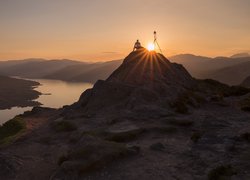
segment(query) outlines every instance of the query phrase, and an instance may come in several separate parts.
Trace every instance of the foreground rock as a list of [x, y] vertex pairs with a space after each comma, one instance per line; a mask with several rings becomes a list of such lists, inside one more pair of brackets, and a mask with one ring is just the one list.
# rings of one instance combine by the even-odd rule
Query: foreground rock
[[[28, 129], [21, 138], [17, 139], [13, 144], [1, 148], [1, 154], [0, 159], [3, 163], [0, 173], [4, 179], [18, 179], [22, 180], [33, 179], [69, 180], [88, 179], [102, 180], [111, 179], [121, 180], [126, 179], [143, 179], [147, 180], [156, 179], [165, 179], [172, 180], [181, 179], [190, 180], [197, 179], [201, 180], [232, 179], [239, 180], [250, 179], [250, 168], [249, 164], [250, 150], [250, 115], [248, 111], [242, 110], [242, 105], [247, 106], [250, 98], [249, 89], [240, 87], [231, 87], [213, 80], [194, 80], [181, 65], [171, 63], [160, 54], [142, 49], [139, 51], [133, 52], [126, 58], [121, 66], [105, 81], [98, 81], [93, 88], [84, 92], [77, 103], [58, 110], [39, 108], [34, 108], [32, 112], [25, 113], [21, 118], [28, 124]], [[7, 163], [5, 159], [11, 156], [16, 158]], [[14, 170], [9, 172], [8, 167]]]

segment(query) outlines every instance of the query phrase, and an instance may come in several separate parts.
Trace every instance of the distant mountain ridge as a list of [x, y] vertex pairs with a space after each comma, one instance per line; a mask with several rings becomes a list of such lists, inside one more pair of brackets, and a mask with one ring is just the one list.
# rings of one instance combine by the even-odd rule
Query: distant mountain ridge
[[[218, 70], [212, 71], [209, 75], [208, 73], [208, 78], [215, 79], [221, 82], [232, 85], [237, 85], [241, 83], [244, 79], [250, 75], [250, 61], [248, 61], [246, 62], [240, 63], [233, 66], [229, 66], [229, 67], [222, 68]], [[250, 58], [246, 58], [244, 59], [248, 59]]]
[[[66, 81], [87, 82], [93, 83], [100, 79], [106, 79], [110, 73], [116, 69], [122, 62], [122, 60], [116, 60], [104, 62], [86, 62], [71, 60], [64, 59], [60, 60], [54, 60], [36, 59], [31, 59], [20, 60], [10, 61], [0, 61], [0, 74], [8, 76], [18, 76], [28, 78], [36, 78], [53, 79]], [[201, 79], [211, 78], [231, 85], [236, 85], [241, 83], [243, 79], [250, 75], [250, 67], [247, 65], [250, 61], [250, 57], [239, 57], [239, 55], [234, 55], [231, 57], [219, 57], [213, 58], [202, 56], [198, 56], [190, 54], [180, 54], [168, 58], [171, 62], [175, 62], [183, 65], [189, 72], [193, 77]]]
[[208, 76], [211, 72], [222, 69], [223, 68], [232, 66], [249, 61], [250, 61], [250, 57], [239, 58], [235, 58], [221, 57], [212, 58], [201, 56], [197, 56], [190, 54], [180, 54], [182, 55], [178, 55], [170, 57], [169, 56], [170, 61], [176, 62], [184, 65], [184, 66], [194, 77], [199, 78], [208, 78]]
[[115, 61], [111, 61], [99, 63], [90, 63], [88, 64], [84, 63], [75, 65], [71, 65], [61, 69], [53, 73], [47, 75], [43, 78], [50, 79], [57, 79], [67, 81], [79, 81], [95, 83], [98, 79], [103, 79], [107, 78], [109, 74], [121, 64], [122, 60], [113, 60]]
[[7, 76], [18, 76], [28, 78], [41, 78], [46, 75], [53, 72], [70, 65], [77, 64], [81, 63], [77, 61], [67, 60], [45, 60], [41, 59], [37, 60], [38, 59], [34, 60], [21, 60], [20, 62], [16, 61], [10, 61], [0, 62], [0, 73]]
[[230, 85], [237, 85], [241, 83], [243, 79], [250, 75], [250, 66], [248, 65], [250, 62], [250, 57], [242, 57], [238, 58], [222, 57], [210, 58], [201, 56], [197, 56], [189, 54], [183, 54], [181, 55], [180, 55], [169, 57], [170, 61], [176, 62], [182, 64], [189, 71], [191, 75], [197, 78], [202, 79], [211, 78]]
[[246, 57], [250, 57], [250, 54], [248, 53], [237, 53], [239, 54], [235, 54], [230, 57], [233, 58], [239, 58]]
[[103, 79], [107, 78], [110, 72], [111, 72], [121, 64], [121, 60], [117, 60], [104, 62], [100, 62], [94, 63], [78, 61], [65, 59], [59, 60], [32, 59], [26, 59], [24, 60], [0, 61], [0, 74], [7, 76], [18, 76], [26, 78], [49, 79], [53, 79], [67, 81], [89, 82], [93, 83], [99, 79]]

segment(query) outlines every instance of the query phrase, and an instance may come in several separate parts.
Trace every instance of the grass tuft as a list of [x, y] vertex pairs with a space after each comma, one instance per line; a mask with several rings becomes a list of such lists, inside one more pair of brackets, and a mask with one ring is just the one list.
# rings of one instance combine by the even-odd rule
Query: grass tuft
[[57, 162], [57, 163], [60, 167], [61, 164], [69, 159], [67, 155], [64, 155], [60, 156]]
[[135, 139], [145, 131], [144, 129], [137, 129], [121, 132], [109, 132], [101, 129], [99, 130], [90, 131], [86, 132], [83, 132], [83, 135], [90, 135], [96, 137], [100, 137], [100, 138], [108, 141], [119, 142], [126, 142], [131, 141]]
[[69, 121], [62, 120], [64, 121], [55, 122], [53, 125], [53, 129], [57, 132], [68, 132], [73, 131], [77, 129], [76, 125]]
[[248, 142], [250, 142], [250, 133], [248, 132], [241, 134], [240, 137]]
[[211, 180], [221, 180], [228, 179], [228, 177], [230, 177], [236, 174], [237, 174], [235, 170], [233, 169], [231, 165], [223, 165], [216, 167], [217, 168], [211, 170], [208, 175], [208, 179]]
[[172, 119], [168, 121], [169, 124], [177, 126], [188, 127], [193, 125], [194, 123], [194, 121], [186, 119]]
[[26, 125], [22, 118], [18, 117], [16, 117], [6, 122], [2, 125], [0, 127], [0, 144], [7, 144], [11, 142], [22, 132], [26, 129]]
[[203, 135], [199, 132], [193, 132], [190, 139], [195, 143], [197, 143], [202, 136]]

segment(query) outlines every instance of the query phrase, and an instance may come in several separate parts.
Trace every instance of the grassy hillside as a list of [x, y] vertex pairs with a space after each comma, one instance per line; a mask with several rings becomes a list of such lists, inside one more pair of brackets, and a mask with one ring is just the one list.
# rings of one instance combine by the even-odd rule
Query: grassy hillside
[[27, 106], [32, 106], [39, 105], [39, 103], [37, 102], [31, 101], [37, 98], [41, 94], [33, 89], [34, 86], [38, 86], [40, 84], [36, 82], [24, 80], [0, 76], [0, 85], [1, 83], [0, 90], [0, 109], [5, 109], [10, 108], [16, 106], [24, 107]]

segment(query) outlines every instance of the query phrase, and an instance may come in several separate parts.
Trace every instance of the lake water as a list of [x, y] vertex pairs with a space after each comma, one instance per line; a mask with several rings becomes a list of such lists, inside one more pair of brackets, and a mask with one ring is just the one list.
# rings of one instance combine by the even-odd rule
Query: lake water
[[[75, 83], [67, 82], [56, 80], [34, 79], [31, 80], [38, 82], [43, 85], [36, 87], [38, 88], [34, 89], [44, 94], [51, 94], [49, 95], [42, 95], [37, 99], [35, 100], [43, 104], [42, 107], [60, 108], [61, 107], [65, 105], [69, 105], [77, 101], [79, 98], [82, 92], [89, 88], [90, 88], [94, 85], [93, 84], [87, 83]], [[6, 110], [0, 110], [0, 124], [1, 124], [5, 122], [19, 114], [21, 114], [24, 112], [32, 109], [32, 107], [18, 108], [20, 107], [13, 107], [13, 108]]]

